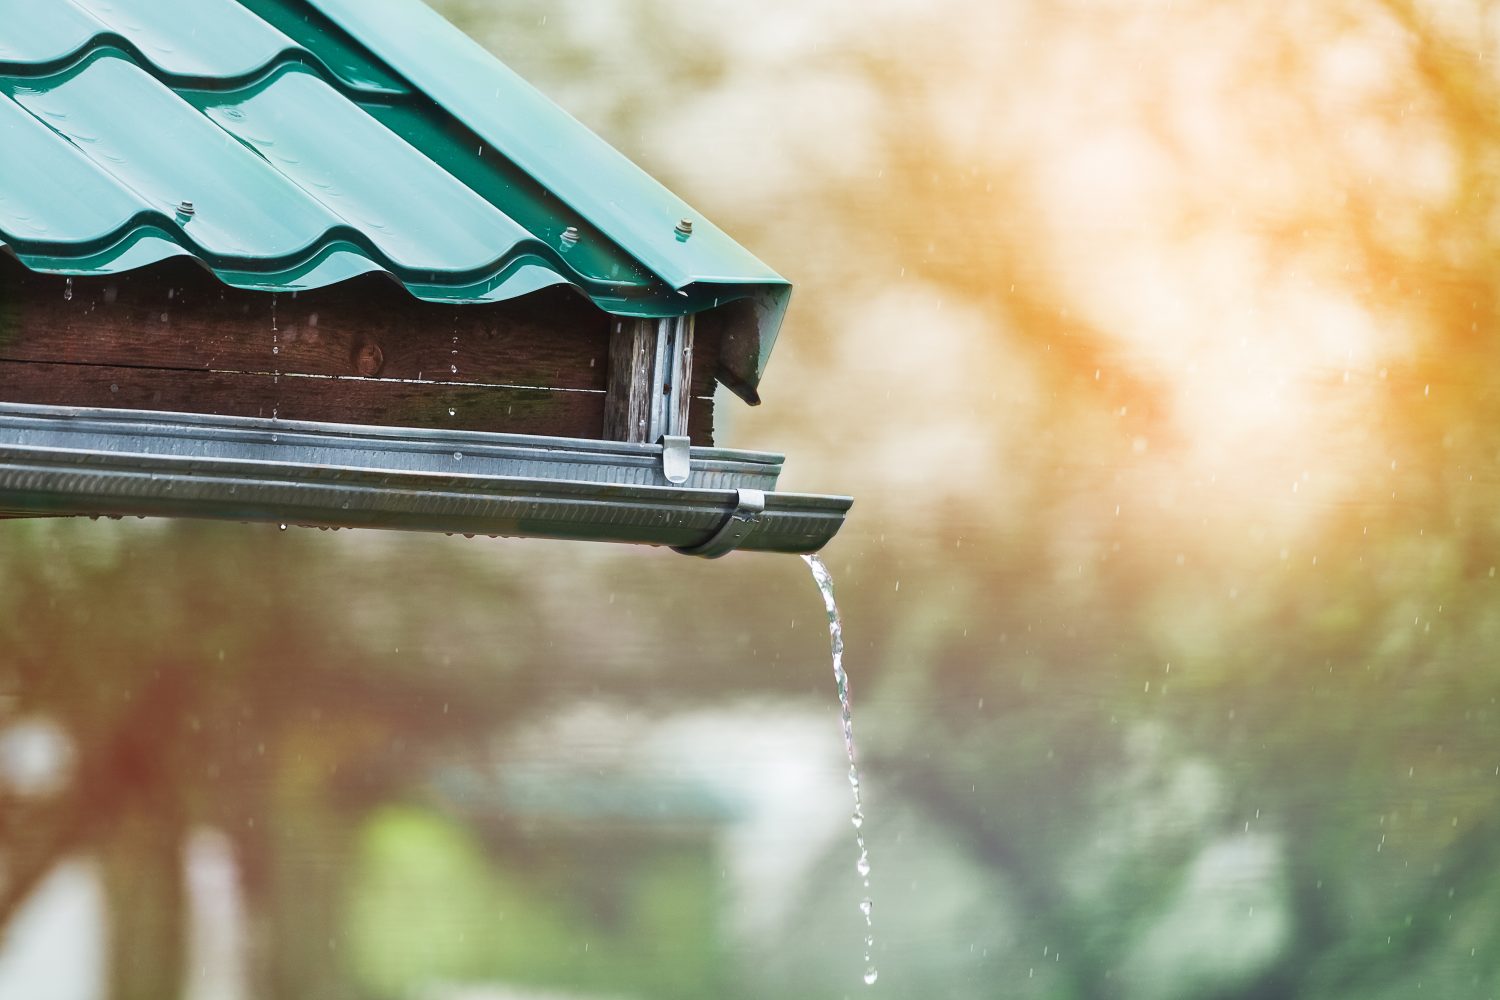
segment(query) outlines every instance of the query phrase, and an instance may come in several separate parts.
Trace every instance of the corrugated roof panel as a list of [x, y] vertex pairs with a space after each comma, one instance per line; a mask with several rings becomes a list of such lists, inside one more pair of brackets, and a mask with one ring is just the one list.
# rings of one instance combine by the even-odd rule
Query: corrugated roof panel
[[139, 214], [150, 210], [145, 201], [96, 165], [70, 143], [58, 142], [54, 132], [8, 97], [0, 96], [0, 197], [0, 230], [38, 244], [81, 244], [103, 233], [116, 232], [131, 224]]
[[[40, 86], [0, 80], [1, 91], [82, 152], [124, 189], [135, 193], [167, 222], [179, 219], [175, 211], [184, 201], [193, 204], [194, 214], [179, 221], [186, 241], [218, 263], [230, 260], [278, 260], [307, 253], [342, 223], [340, 219], [145, 71], [115, 50], [100, 49], [71, 71]], [[85, 220], [96, 217], [88, 201], [72, 199], [54, 208], [54, 214]], [[108, 240], [116, 235], [107, 218], [99, 217], [94, 241]]]
[[533, 235], [306, 69], [287, 68], [266, 84], [246, 90], [207, 94], [204, 109], [213, 122], [257, 152], [268, 164], [373, 243], [398, 268], [459, 274], [493, 269], [508, 256], [531, 250]]
[[63, 59], [86, 48], [102, 29], [99, 22], [65, 0], [41, 5], [35, 0], [0, 0], [0, 61], [28, 64], [44, 64]]
[[[790, 289], [785, 281], [454, 28], [416, 0], [0, 0], [0, 192], [0, 243], [33, 269], [73, 273], [109, 273], [185, 253], [199, 258], [229, 284], [272, 291], [314, 287], [377, 269], [387, 270], [421, 298], [459, 303], [491, 301], [557, 283], [573, 284], [609, 312], [642, 316], [680, 315], [748, 297], [748, 328], [730, 332], [726, 380], [751, 399]], [[683, 217], [694, 220], [690, 238], [674, 230]]]
[[392, 94], [412, 94], [411, 87], [389, 70], [380, 59], [351, 39], [336, 25], [323, 15], [299, 0], [239, 0], [240, 4], [314, 55], [318, 66], [327, 70], [334, 79], [354, 90]]
[[[542, 179], [556, 196], [588, 219], [676, 289], [699, 281], [785, 281], [669, 191], [509, 69], [479, 45], [425, 5], [411, 0], [311, 0], [313, 5], [330, 14], [423, 91], [530, 175]], [[679, 239], [674, 226], [685, 216], [695, 221], [691, 239]]]
[[[565, 208], [549, 189], [514, 167], [505, 157], [455, 120], [445, 117], [436, 119], [424, 110], [400, 104], [369, 104], [365, 109], [387, 127], [445, 167], [448, 172], [491, 203], [504, 206], [507, 215], [565, 255], [570, 268], [595, 283], [595, 299], [614, 293], [626, 301], [659, 281], [640, 262], [594, 227], [588, 219]], [[578, 231], [578, 243], [561, 240], [562, 231], [570, 225]]]
[[250, 74], [272, 63], [281, 53], [298, 48], [292, 40], [233, 0], [54, 0], [62, 5], [72, 4], [92, 15], [101, 25], [123, 37], [166, 74], [187, 77], [234, 77]]

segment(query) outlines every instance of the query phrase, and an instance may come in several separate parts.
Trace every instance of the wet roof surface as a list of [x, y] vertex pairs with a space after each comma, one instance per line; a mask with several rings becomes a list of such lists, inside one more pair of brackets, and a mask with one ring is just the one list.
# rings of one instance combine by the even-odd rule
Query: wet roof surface
[[[755, 348], [743, 380], [757, 382], [790, 291], [784, 280], [418, 0], [0, 0], [0, 242], [33, 270], [72, 274], [113, 274], [184, 254], [198, 259], [230, 285], [268, 291], [311, 289], [375, 270], [390, 273], [420, 299], [461, 303], [496, 301], [564, 282], [576, 286], [609, 312], [649, 316], [679, 315], [738, 299], [754, 299]], [[690, 237], [675, 228], [683, 217], [693, 221]]]

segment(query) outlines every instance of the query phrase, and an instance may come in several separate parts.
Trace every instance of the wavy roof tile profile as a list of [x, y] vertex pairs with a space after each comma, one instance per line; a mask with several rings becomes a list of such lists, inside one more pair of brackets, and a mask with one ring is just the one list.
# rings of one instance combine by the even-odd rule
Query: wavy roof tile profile
[[[752, 308], [734, 311], [744, 328], [729, 330], [726, 381], [752, 401], [791, 289], [787, 282], [418, 0], [0, 0], [0, 244], [32, 270], [73, 275], [113, 274], [183, 255], [198, 259], [228, 285], [272, 292], [316, 288], [376, 270], [389, 273], [420, 299], [462, 304], [498, 301], [561, 283], [575, 286], [607, 312], [635, 316], [676, 316], [744, 299]], [[675, 229], [682, 218], [694, 220], [690, 237]]]

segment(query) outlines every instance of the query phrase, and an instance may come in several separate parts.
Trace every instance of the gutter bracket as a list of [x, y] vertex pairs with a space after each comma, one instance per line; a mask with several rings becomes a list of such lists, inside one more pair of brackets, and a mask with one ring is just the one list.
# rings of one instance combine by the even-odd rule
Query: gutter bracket
[[757, 489], [743, 488], [736, 490], [737, 496], [736, 505], [715, 533], [701, 544], [694, 546], [674, 547], [675, 552], [712, 559], [721, 557], [736, 549], [757, 525], [766, 506], [765, 492]]
[[674, 485], [686, 484], [691, 472], [691, 438], [684, 435], [663, 435], [660, 440], [663, 449], [662, 458], [662, 472], [667, 481]]

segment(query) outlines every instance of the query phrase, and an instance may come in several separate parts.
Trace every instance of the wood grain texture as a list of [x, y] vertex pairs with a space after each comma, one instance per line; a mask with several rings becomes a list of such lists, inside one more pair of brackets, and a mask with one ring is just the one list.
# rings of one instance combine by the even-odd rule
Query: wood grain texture
[[440, 427], [498, 432], [596, 438], [603, 419], [604, 392], [402, 382], [396, 380], [223, 372], [184, 372], [149, 368], [0, 361], [0, 393], [11, 402], [158, 410], [407, 427]]
[[608, 360], [607, 398], [602, 432], [606, 439], [646, 444], [651, 412], [651, 387], [654, 364], [655, 338], [655, 321], [619, 318], [612, 326]]
[[713, 445], [714, 378], [700, 374], [705, 352], [710, 366], [717, 363], [717, 340], [711, 337], [705, 342], [695, 336], [692, 317], [681, 325], [680, 343], [685, 349], [680, 356], [665, 359], [664, 372], [656, 372], [661, 355], [658, 348], [662, 324], [655, 320], [617, 320], [611, 332], [604, 434], [607, 439], [652, 444], [659, 433], [652, 428], [668, 422], [661, 413], [665, 405], [661, 389], [673, 379], [682, 379], [685, 371], [691, 392], [677, 397], [678, 408], [673, 417], [677, 428], [685, 426], [693, 445]]
[[388, 280], [369, 277], [295, 295], [232, 290], [198, 269], [134, 272], [111, 279], [74, 279], [69, 299], [67, 279], [34, 274], [12, 266], [4, 281], [5, 295], [16, 303], [14, 320], [0, 330], [0, 359], [40, 360], [204, 370], [269, 371], [332, 375], [357, 374], [361, 348], [375, 344], [382, 354], [381, 377], [604, 390], [609, 317], [574, 294], [543, 293], [550, 308], [538, 310], [539, 303], [451, 306], [420, 302]]
[[[604, 437], [611, 329], [618, 321], [569, 288], [556, 288], [496, 304], [455, 306], [421, 302], [384, 276], [367, 276], [315, 291], [277, 295], [228, 288], [193, 263], [174, 261], [117, 276], [67, 279], [32, 272], [0, 253], [0, 400], [263, 416], [396, 426], [435, 427], [590, 438]], [[694, 443], [712, 443], [712, 398], [693, 402]]]
[[694, 316], [693, 359], [691, 374], [692, 395], [696, 397], [713, 397], [718, 383], [717, 373], [719, 368], [725, 308], [698, 313]]
[[[664, 425], [670, 433], [681, 434], [691, 429], [690, 408], [692, 400], [691, 386], [694, 367], [694, 317], [686, 316], [675, 322], [675, 356], [668, 360], [667, 395], [660, 402], [667, 411], [664, 415]], [[679, 383], [683, 386], [682, 391], [676, 391]]]

